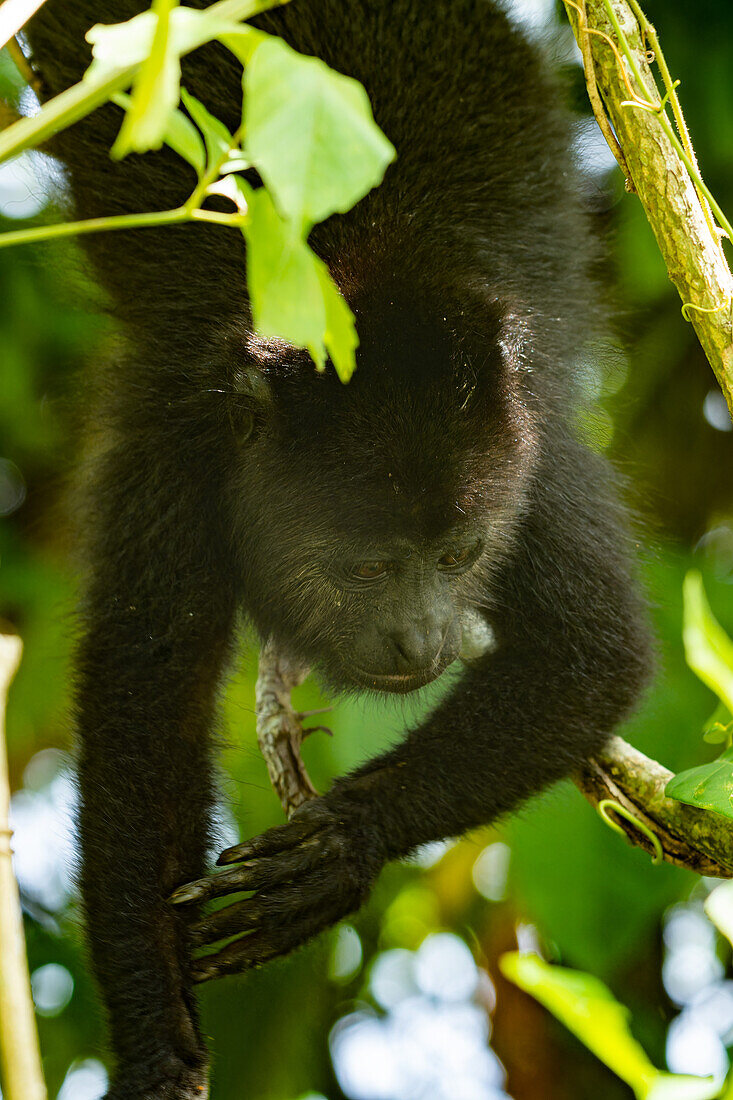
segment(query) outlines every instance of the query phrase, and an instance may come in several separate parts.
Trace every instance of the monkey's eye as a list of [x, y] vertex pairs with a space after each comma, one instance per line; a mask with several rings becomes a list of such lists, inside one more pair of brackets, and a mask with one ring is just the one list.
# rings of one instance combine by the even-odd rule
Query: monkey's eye
[[388, 564], [386, 561], [378, 560], [376, 561], [366, 561], [359, 563], [352, 568], [351, 572], [354, 577], [364, 580], [371, 580], [376, 579], [384, 575], [388, 570]]
[[461, 549], [448, 552], [441, 557], [439, 561], [439, 566], [448, 570], [458, 570], [470, 564], [476, 555], [480, 545], [476, 543]]

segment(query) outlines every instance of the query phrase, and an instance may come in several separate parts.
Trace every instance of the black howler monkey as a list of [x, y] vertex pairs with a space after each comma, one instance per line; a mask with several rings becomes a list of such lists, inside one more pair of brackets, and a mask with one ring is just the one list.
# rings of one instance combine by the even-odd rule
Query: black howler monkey
[[[459, 657], [464, 615], [479, 610], [496, 638], [492, 651], [467, 662], [455, 690], [404, 742], [341, 780], [287, 824], [233, 853], [249, 865], [234, 872], [255, 894], [198, 924], [195, 943], [247, 932], [220, 956], [219, 968], [234, 971], [286, 952], [361, 905], [383, 864], [421, 844], [492, 820], [572, 769], [599, 747], [637, 698], [648, 671], [647, 629], [627, 557], [624, 519], [607, 465], [574, 441], [575, 367], [598, 313], [589, 265], [596, 259], [571, 163], [568, 122], [537, 55], [489, 0], [297, 0], [258, 19], [259, 25], [365, 83], [378, 122], [399, 151], [382, 185], [348, 213], [317, 227], [311, 238], [355, 312], [361, 341], [354, 380], [344, 387], [331, 369], [319, 376], [305, 353], [255, 336], [243, 295], [243, 242], [228, 229], [190, 226], [88, 237], [84, 244], [124, 334], [124, 347], [106, 371], [98, 446], [89, 472], [88, 563], [77, 671], [82, 888], [93, 963], [108, 1009], [117, 1064], [109, 1098], [200, 1098], [207, 1090], [206, 1054], [197, 1026], [192, 982], [208, 976], [207, 964], [190, 962], [187, 918], [167, 900], [173, 890], [204, 873], [213, 789], [209, 739], [236, 615], [244, 613], [262, 637], [320, 672], [331, 688], [408, 692], [434, 679]], [[194, 182], [185, 163], [166, 151], [113, 164], [108, 155], [121, 113], [109, 106], [57, 137], [77, 217], [174, 207], [187, 197]], [[127, 20], [145, 5], [138, 0], [48, 0], [29, 28], [34, 60], [50, 96], [77, 80], [89, 61], [83, 35], [92, 22]], [[240, 73], [232, 56], [211, 45], [184, 60], [184, 84], [234, 131], [241, 102]]]

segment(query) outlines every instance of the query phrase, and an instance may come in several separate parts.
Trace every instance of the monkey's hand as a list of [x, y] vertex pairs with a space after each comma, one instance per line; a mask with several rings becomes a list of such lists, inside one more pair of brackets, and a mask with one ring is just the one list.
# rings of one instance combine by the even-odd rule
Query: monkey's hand
[[363, 809], [342, 799], [332, 806], [327, 795], [304, 804], [286, 825], [276, 827], [248, 842], [224, 851], [217, 861], [228, 869], [179, 888], [170, 899], [175, 904], [202, 902], [240, 892], [251, 892], [251, 896], [229, 905], [195, 922], [191, 928], [191, 943], [196, 948], [212, 947], [220, 941], [238, 937], [215, 952], [193, 960], [192, 980], [201, 982], [231, 973], [244, 971], [286, 954], [361, 906], [385, 859], [380, 846], [365, 828]]

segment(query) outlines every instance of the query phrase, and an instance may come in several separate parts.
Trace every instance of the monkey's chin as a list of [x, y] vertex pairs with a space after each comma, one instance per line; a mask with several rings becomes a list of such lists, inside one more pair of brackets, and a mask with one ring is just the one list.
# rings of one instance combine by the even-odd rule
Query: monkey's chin
[[446, 665], [442, 665], [437, 668], [431, 668], [420, 670], [416, 673], [396, 674], [379, 674], [356, 668], [350, 669], [350, 678], [361, 687], [376, 691], [400, 694], [406, 694], [419, 689], [434, 681], [445, 671]]

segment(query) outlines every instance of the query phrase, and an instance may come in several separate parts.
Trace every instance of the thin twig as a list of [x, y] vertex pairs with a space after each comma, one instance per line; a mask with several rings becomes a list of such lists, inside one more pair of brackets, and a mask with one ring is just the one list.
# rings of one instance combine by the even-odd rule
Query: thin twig
[[42, 1073], [29, 976], [18, 887], [12, 869], [9, 820], [10, 790], [5, 743], [5, 709], [7, 692], [20, 661], [22, 646], [19, 638], [0, 634], [0, 1064], [5, 1100], [46, 1100], [47, 1095]]
[[626, 190], [631, 192], [635, 190], [626, 159], [610, 123], [597, 86], [588, 30], [585, 0], [578, 0], [577, 4], [572, 0], [564, 0], [566, 7], [572, 7], [579, 15], [579, 44], [582, 56], [587, 93], [596, 120], [624, 176]]
[[4, 0], [0, 9], [0, 49], [8, 45], [15, 36], [43, 4], [46, 0]]
[[23, 52], [21, 47], [16, 37], [12, 37], [6, 44], [8, 52], [21, 75], [25, 81], [36, 94], [40, 96], [43, 86], [43, 82], [40, 76], [34, 70]]

